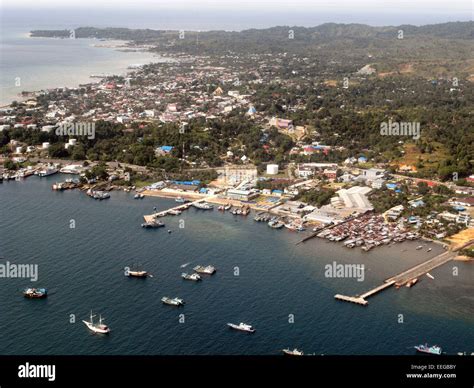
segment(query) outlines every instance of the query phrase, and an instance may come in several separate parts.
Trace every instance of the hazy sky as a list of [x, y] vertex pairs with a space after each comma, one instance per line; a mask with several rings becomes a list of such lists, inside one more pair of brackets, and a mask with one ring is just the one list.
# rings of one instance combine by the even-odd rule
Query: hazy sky
[[275, 11], [292, 10], [301, 10], [342, 11], [346, 12], [351, 10], [359, 12], [366, 10], [372, 12], [379, 10], [386, 12], [392, 10], [399, 12], [421, 12], [425, 11], [431, 13], [472, 13], [474, 0], [170, 0], [69, 0], [65, 1], [55, 0], [1, 0], [2, 7], [27, 7], [31, 6], [35, 8], [48, 7], [111, 7], [115, 8], [119, 7], [136, 8], [160, 8], [175, 9], [204, 8], [220, 10], [231, 9], [241, 10], [264, 9]]

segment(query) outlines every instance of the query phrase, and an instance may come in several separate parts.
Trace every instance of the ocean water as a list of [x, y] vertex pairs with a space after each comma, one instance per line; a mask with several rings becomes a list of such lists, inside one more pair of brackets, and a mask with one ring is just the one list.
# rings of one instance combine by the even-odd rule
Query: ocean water
[[[367, 253], [315, 238], [304, 244], [294, 245], [303, 235], [285, 230], [275, 230], [253, 220], [253, 214], [243, 217], [215, 211], [204, 212], [192, 208], [178, 216], [165, 218], [166, 227], [158, 230], [145, 230], [140, 227], [143, 215], [152, 212], [153, 207], [165, 209], [176, 205], [173, 200], [154, 198], [134, 200], [132, 193], [112, 192], [110, 200], [96, 201], [79, 191], [52, 192], [51, 185], [65, 177], [52, 176], [45, 178], [32, 177], [20, 182], [11, 181], [0, 184], [0, 257], [13, 263], [39, 264], [39, 280], [33, 285], [48, 288], [50, 293], [46, 300], [26, 300], [20, 290], [33, 284], [27, 279], [0, 278], [0, 354], [83, 354], [87, 355], [118, 354], [174, 355], [277, 354], [285, 347], [299, 347], [307, 353], [324, 354], [413, 354], [413, 345], [426, 342], [439, 344], [448, 353], [474, 350], [474, 267], [472, 263], [452, 262], [432, 271], [435, 281], [424, 276], [414, 288], [389, 289], [369, 299], [369, 305], [364, 307], [333, 300], [336, 293], [352, 295], [366, 291], [391, 276], [442, 251], [435, 243], [432, 252], [415, 249], [419, 241], [378, 248]], [[365, 280], [325, 278], [325, 265], [334, 262], [364, 264], [366, 268]], [[217, 266], [217, 274], [198, 283], [181, 280], [182, 266], [190, 262], [187, 271], [199, 264]], [[81, 320], [87, 319], [91, 309], [103, 315], [113, 331], [107, 337], [90, 334]], [[123, 267], [138, 263], [155, 277], [143, 280], [124, 277]], [[258, 330], [252, 336], [226, 328], [227, 322], [252, 324]], [[184, 298], [186, 306], [178, 308], [163, 305], [160, 300], [164, 296]], [[452, 276], [455, 265], [460, 274]], [[179, 228], [179, 221], [184, 219], [184, 228]], [[71, 219], [75, 221], [75, 229], [70, 228]], [[180, 314], [184, 314], [184, 323], [179, 322]], [[295, 323], [288, 323], [291, 313]], [[404, 323], [397, 323], [402, 313]]]

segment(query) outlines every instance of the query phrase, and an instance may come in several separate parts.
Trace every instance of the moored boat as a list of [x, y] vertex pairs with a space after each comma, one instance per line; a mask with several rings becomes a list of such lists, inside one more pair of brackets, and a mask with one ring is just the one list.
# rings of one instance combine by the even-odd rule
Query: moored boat
[[195, 282], [202, 280], [200, 275], [197, 273], [190, 274], [184, 273], [182, 273], [181, 276], [183, 279], [193, 281], [197, 281]]
[[107, 334], [110, 332], [110, 328], [107, 325], [103, 324], [103, 319], [100, 314], [99, 317], [99, 322], [97, 323], [94, 322], [93, 319], [96, 315], [93, 315], [91, 310], [90, 317], [90, 321], [87, 321], [83, 320], [83, 322], [87, 327], [90, 330], [95, 333], [103, 334]]
[[23, 293], [24, 297], [34, 299], [44, 298], [47, 297], [47, 289], [45, 288], [27, 288], [23, 290]]
[[197, 203], [193, 203], [193, 206], [198, 209], [203, 210], [213, 210], [213, 205], [209, 204], [205, 202], [195, 202]]
[[165, 224], [159, 221], [149, 221], [144, 223], [143, 223], [140, 225], [144, 228], [155, 228], [164, 227], [165, 225]]
[[199, 265], [195, 267], [194, 266], [193, 270], [198, 273], [201, 274], [206, 274], [211, 275], [215, 273], [216, 272], [216, 268], [214, 266], [210, 265], [206, 266], [201, 266]]

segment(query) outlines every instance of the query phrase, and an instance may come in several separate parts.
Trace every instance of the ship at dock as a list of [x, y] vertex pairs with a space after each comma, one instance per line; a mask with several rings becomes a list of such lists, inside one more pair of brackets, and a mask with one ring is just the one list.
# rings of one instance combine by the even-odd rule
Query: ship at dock
[[213, 205], [210, 204], [205, 202], [201, 203], [199, 202], [195, 202], [197, 203], [193, 203], [193, 205], [196, 209], [205, 210], [213, 210]]
[[163, 227], [166, 225], [160, 221], [155, 220], [153, 221], [148, 221], [144, 223], [141, 224], [142, 228], [158, 228]]

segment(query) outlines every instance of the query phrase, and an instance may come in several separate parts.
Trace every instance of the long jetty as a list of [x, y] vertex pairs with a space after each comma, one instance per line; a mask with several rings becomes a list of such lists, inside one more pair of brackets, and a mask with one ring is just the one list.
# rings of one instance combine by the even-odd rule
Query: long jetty
[[180, 211], [185, 210], [192, 206], [192, 205], [206, 201], [205, 197], [192, 202], [188, 202], [174, 207], [163, 211], [156, 212], [150, 215], [144, 215], [144, 218], [145, 222], [153, 222], [158, 217], [163, 217], [169, 214], [174, 211]]
[[365, 306], [368, 304], [367, 298], [376, 294], [394, 285], [400, 287], [438, 267], [454, 259], [458, 251], [473, 244], [474, 240], [472, 240], [462, 246], [455, 249], [444, 252], [431, 259], [430, 259], [386, 280], [380, 285], [360, 295], [353, 296], [349, 296], [338, 294], [334, 296], [335, 299], [343, 301], [350, 302]]

